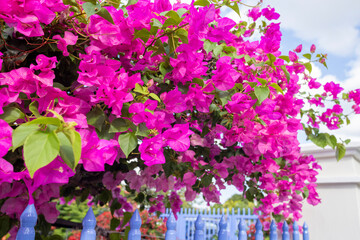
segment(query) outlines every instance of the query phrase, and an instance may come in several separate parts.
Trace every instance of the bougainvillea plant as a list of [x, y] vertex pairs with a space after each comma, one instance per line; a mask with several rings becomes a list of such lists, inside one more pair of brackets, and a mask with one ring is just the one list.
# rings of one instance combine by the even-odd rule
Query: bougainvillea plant
[[[219, 202], [219, 192], [226, 184], [233, 185], [251, 201], [257, 201], [259, 211], [266, 216], [272, 215], [277, 220], [300, 219], [303, 199], [316, 206], [320, 201], [316, 189], [316, 176], [320, 167], [312, 156], [301, 155], [297, 134], [304, 129], [308, 138], [321, 147], [328, 145], [336, 150], [338, 158], [344, 157], [346, 141], [339, 140], [333, 135], [319, 132], [320, 124], [334, 130], [349, 121], [340, 104], [340, 98], [352, 104], [355, 113], [360, 113], [360, 89], [345, 93], [339, 85], [332, 82], [323, 85], [310, 76], [313, 62], [325, 65], [326, 55], [315, 53], [315, 46], [303, 54], [301, 46], [287, 53], [280, 52], [281, 38], [279, 15], [274, 9], [263, 4], [248, 8], [246, 15], [241, 15], [242, 21], [236, 22], [220, 14], [223, 9], [230, 8], [240, 15], [239, 6], [244, 5], [241, 1], [198, 0], [189, 4], [179, 2], [172, 4], [167, 0], [130, 0], [127, 4], [116, 0], [45, 0], [0, 0], [0, 128], [0, 212], [1, 234], [10, 233], [13, 238], [17, 232], [19, 216], [27, 204], [35, 204], [42, 225], [56, 223], [59, 212], [55, 207], [59, 198], [82, 201], [89, 199], [95, 204], [109, 204], [112, 216], [116, 218], [133, 209], [121, 192], [119, 185], [133, 196], [140, 206], [151, 205], [149, 212], [162, 212], [168, 205], [177, 213], [182, 203], [177, 191], [185, 191], [186, 201], [192, 201], [200, 192], [208, 203]], [[319, 94], [312, 95], [301, 91], [301, 86], [318, 89]]]

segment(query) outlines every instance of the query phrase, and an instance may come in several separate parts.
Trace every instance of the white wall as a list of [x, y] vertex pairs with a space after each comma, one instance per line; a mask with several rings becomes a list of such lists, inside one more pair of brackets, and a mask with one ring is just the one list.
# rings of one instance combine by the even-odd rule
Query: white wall
[[303, 215], [303, 220], [306, 221], [309, 227], [310, 237], [311, 240], [360, 240], [360, 144], [359, 146], [347, 147], [347, 151], [345, 157], [338, 162], [335, 157], [335, 152], [330, 149], [323, 149], [312, 147], [305, 147], [301, 149], [304, 154], [312, 154], [316, 158], [323, 169], [318, 176], [318, 192], [322, 200], [321, 204], [314, 207], [304, 202]]

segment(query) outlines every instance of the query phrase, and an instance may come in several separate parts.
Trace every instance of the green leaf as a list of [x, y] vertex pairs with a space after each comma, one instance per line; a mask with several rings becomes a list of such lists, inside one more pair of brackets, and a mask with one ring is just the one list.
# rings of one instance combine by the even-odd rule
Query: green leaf
[[180, 8], [176, 11], [179, 16], [180, 17], [182, 17], [186, 12], [187, 14], [188, 10], [184, 8]]
[[255, 88], [254, 86], [254, 91], [257, 98], [259, 102], [260, 103], [261, 103], [267, 98], [268, 98], [270, 92], [269, 87], [265, 86], [261, 86], [261, 87], [256, 86]]
[[55, 115], [55, 117], [59, 119], [61, 122], [65, 122], [64, 118], [59, 114], [55, 111], [53, 110], [47, 110], [50, 112]]
[[311, 56], [312, 58], [311, 54], [307, 53], [308, 54], [303, 54], [303, 57], [308, 58], [306, 59], [311, 60]]
[[278, 90], [276, 91], [282, 93], [280, 94], [284, 94], [284, 93], [280, 86], [276, 83], [271, 83], [270, 86], [274, 88], [276, 90]]
[[3, 109], [4, 113], [0, 115], [0, 119], [1, 119], [7, 122], [7, 123], [11, 123], [14, 122], [19, 119], [23, 119], [25, 116], [25, 114], [19, 109], [15, 107], [4, 107]]
[[265, 79], [256, 77], [261, 84], [263, 85], [267, 85], [267, 80]]
[[105, 114], [101, 108], [97, 107], [96, 107], [91, 110], [91, 111], [87, 113], [87, 122], [88, 124], [93, 126], [100, 131], [102, 130], [102, 127], [105, 120]]
[[127, 158], [131, 152], [136, 148], [138, 143], [137, 138], [134, 133], [135, 132], [130, 132], [132, 133], [127, 133], [119, 135], [118, 141], [122, 150], [124, 153]]
[[60, 142], [60, 156], [69, 167], [74, 170], [78, 163], [81, 155], [81, 138], [79, 133], [72, 129], [70, 133], [70, 131], [66, 134], [62, 133], [64, 132], [59, 132], [57, 135]]
[[212, 42], [208, 40], [205, 40], [204, 45], [203, 47], [206, 52], [208, 53], [215, 49], [215, 47], [218, 45], [214, 42]]
[[177, 22], [178, 25], [182, 20], [178, 14], [178, 13], [172, 10], [168, 11], [165, 15], [166, 16], [173, 19]]
[[213, 176], [211, 175], [206, 175], [202, 177], [201, 182], [203, 186], [203, 187], [207, 187], [211, 184]]
[[176, 20], [172, 18], [167, 18], [169, 19], [166, 19], [163, 25], [163, 27], [166, 27], [164, 28], [171, 26], [175, 25], [175, 26], [179, 24], [180, 23]]
[[219, 45], [215, 47], [213, 51], [215, 57], [216, 55], [216, 58], [219, 54], [220, 56], [220, 54], [223, 50], [223, 45]]
[[120, 224], [120, 220], [116, 218], [112, 218], [110, 222], [110, 229], [112, 230], [116, 230], [116, 229]]
[[290, 62], [290, 58], [288, 56], [282, 55], [284, 56], [279, 56], [279, 58], [285, 60], [286, 62]]
[[198, 0], [194, 2], [195, 7], [196, 5], [201, 6], [206, 6], [210, 5], [210, 2], [207, 0]]
[[159, 39], [157, 40], [156, 40], [155, 44], [154, 44], [156, 48], [155, 47], [156, 51], [153, 52], [151, 56], [152, 57], [166, 52], [163, 44], [161, 40]]
[[283, 71], [286, 77], [288, 82], [289, 82], [290, 78], [290, 74], [286, 68], [286, 67], [287, 66], [283, 65], [279, 67], [283, 70]]
[[305, 200], [309, 195], [309, 189], [306, 187], [305, 188], [304, 186], [303, 191], [304, 189], [303, 196]]
[[147, 42], [151, 35], [149, 31], [146, 29], [144, 28], [142, 29], [138, 31], [137, 30], [134, 36], [135, 40], [137, 38], [140, 38], [145, 43]]
[[335, 148], [337, 144], [337, 140], [335, 136], [333, 135], [325, 134], [327, 142], [327, 146], [328, 144], [331, 148], [335, 149]]
[[122, 118], [118, 118], [114, 120], [113, 120], [110, 126], [109, 133], [113, 133], [122, 132], [128, 131], [130, 127], [130, 121]]
[[187, 44], [188, 42], [188, 31], [184, 30], [186, 29], [180, 28], [174, 33], [181, 39], [182, 43], [183, 43]]
[[148, 88], [144, 86], [139, 85], [141, 84], [136, 83], [134, 90], [134, 92], [136, 92], [140, 93], [144, 95], [148, 95], [149, 93]]
[[57, 136], [54, 131], [49, 132], [45, 131], [36, 131], [26, 138], [24, 145], [24, 160], [27, 168], [29, 172], [31, 179], [35, 172], [39, 169], [47, 165], [53, 161], [59, 153], [60, 149], [60, 142]]
[[276, 58], [273, 54], [269, 53], [267, 55], [271, 63], [274, 63], [276, 60]]
[[129, 0], [126, 6], [128, 6], [136, 4], [138, 1], [139, 0]]
[[148, 137], [150, 133], [149, 129], [147, 128], [145, 123], [141, 123], [137, 126], [137, 130], [135, 134], [135, 135], [139, 136]]
[[57, 119], [59, 118], [49, 117], [40, 117], [38, 118], [33, 120], [27, 123], [27, 124], [31, 125], [35, 124], [40, 125], [40, 124], [44, 125], [48, 125], [61, 126], [62, 124], [61, 120]]
[[97, 0], [82, 0], [85, 2], [90, 2], [94, 4], [95, 6], [97, 2]]
[[167, 73], [172, 71], [172, 69], [166, 67], [166, 63], [162, 62], [161, 62], [159, 66], [159, 70], [161, 73], [161, 74], [165, 76]]
[[346, 149], [344, 145], [340, 143], [338, 143], [336, 147], [336, 158], [338, 161], [342, 159], [345, 155], [346, 151]]
[[0, 237], [2, 237], [6, 235], [10, 229], [11, 220], [10, 217], [9, 217], [5, 215], [1, 216], [0, 217]]
[[310, 74], [312, 70], [312, 64], [309, 62], [305, 63], [304, 64], [305, 68], [307, 69]]
[[316, 136], [312, 134], [311, 134], [308, 136], [311, 141], [318, 146], [322, 148], [323, 148], [327, 146], [327, 142], [326, 135], [321, 133]]
[[38, 118], [41, 116], [38, 110], [39, 105], [38, 101], [35, 101], [31, 103], [30, 102], [29, 109], [37, 119]]
[[153, 20], [152, 18], [153, 24], [151, 25], [157, 27], [162, 28], [163, 26], [163, 25], [159, 20], [154, 18]]
[[125, 212], [123, 217], [123, 221], [122, 225], [125, 226], [130, 220], [132, 216], [132, 213], [130, 212]]
[[233, 10], [238, 14], [239, 17], [240, 15], [240, 13], [238, 4], [235, 2], [229, 2], [225, 5], [227, 6]]
[[199, 78], [194, 78], [192, 81], [192, 82], [197, 84], [202, 87], [204, 86], [204, 82], [203, 79]]
[[161, 99], [154, 93], [150, 93], [149, 96], [150, 97], [159, 102], [161, 102]]
[[175, 51], [178, 45], [178, 38], [175, 38], [174, 33], [169, 33], [168, 36], [169, 52], [170, 53], [176, 52]]
[[76, 0], [63, 0], [63, 3], [66, 5], [68, 5], [76, 7], [78, 6]]
[[119, 0], [113, 0], [109, 1], [110, 4], [117, 9], [119, 8], [120, 4], [121, 1]]
[[40, 127], [36, 125], [22, 124], [19, 126], [13, 131], [12, 136], [12, 149], [13, 151], [17, 148], [23, 145], [27, 137], [38, 130], [39, 128]]
[[107, 9], [103, 8], [101, 8], [100, 11], [96, 12], [98, 13], [96, 14], [100, 16], [109, 22], [113, 24], [114, 24], [113, 18], [112, 17], [108, 11]]
[[90, 2], [85, 2], [82, 6], [82, 7], [85, 12], [87, 16], [88, 17], [89, 17], [99, 12], [101, 8], [101, 5], [99, 4], [94, 4]]

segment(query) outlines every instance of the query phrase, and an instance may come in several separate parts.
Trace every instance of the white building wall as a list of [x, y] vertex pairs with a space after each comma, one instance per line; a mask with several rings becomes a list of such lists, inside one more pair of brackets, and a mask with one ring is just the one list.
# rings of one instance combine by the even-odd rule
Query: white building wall
[[335, 157], [335, 152], [330, 149], [321, 149], [312, 147], [302, 148], [303, 154], [312, 154], [316, 158], [323, 169], [318, 176], [318, 192], [322, 200], [321, 204], [314, 207], [305, 202], [303, 210], [303, 220], [306, 221], [309, 227], [310, 237], [311, 240], [360, 240], [360, 146], [347, 148], [346, 156], [338, 162]]

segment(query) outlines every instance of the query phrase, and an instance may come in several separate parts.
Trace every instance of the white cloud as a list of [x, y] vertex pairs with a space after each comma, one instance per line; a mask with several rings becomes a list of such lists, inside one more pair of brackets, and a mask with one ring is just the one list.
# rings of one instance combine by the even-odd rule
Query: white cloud
[[[332, 54], [332, 58], [337, 56], [355, 59], [348, 62], [349, 69], [344, 76], [340, 79], [333, 75], [328, 74], [324, 74], [323, 68], [313, 66], [313, 71], [312, 76], [317, 78], [323, 84], [330, 81], [338, 82], [347, 91], [354, 89], [360, 88], [360, 33], [359, 29], [360, 23], [360, 1], [356, 0], [345, 0], [341, 1], [333, 0], [304, 0], [300, 1], [286, 0], [273, 0], [267, 2], [279, 12], [281, 16], [282, 28], [291, 32], [298, 38], [314, 44], [323, 51]], [[360, 141], [360, 115], [350, 115], [351, 124], [338, 130], [328, 131], [329, 133], [334, 134], [344, 140], [349, 138], [356, 142]], [[345, 113], [349, 113], [352, 110], [350, 104], [344, 108]]]
[[350, 56], [359, 43], [360, 35], [359, 29], [357, 28], [360, 24], [360, 19], [359, 15], [360, 9], [360, 1], [356, 0], [344, 0], [340, 1], [334, 0], [304, 0], [300, 1], [288, 0], [272, 0], [265, 2], [273, 6], [281, 15], [280, 19], [282, 23], [282, 27], [293, 32], [295, 36], [306, 41], [313, 42], [323, 49], [339, 56]]

